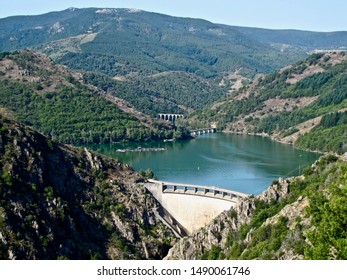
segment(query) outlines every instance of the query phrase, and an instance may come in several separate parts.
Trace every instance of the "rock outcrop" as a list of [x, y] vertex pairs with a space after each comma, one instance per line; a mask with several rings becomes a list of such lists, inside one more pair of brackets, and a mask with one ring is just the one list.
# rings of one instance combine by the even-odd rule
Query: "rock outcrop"
[[[195, 232], [191, 235], [180, 240], [170, 249], [168, 254], [164, 259], [201, 259], [205, 251], [210, 251], [213, 246], [217, 246], [227, 251], [226, 245], [228, 242], [229, 235], [238, 231], [242, 225], [249, 223], [252, 216], [252, 212], [256, 209], [255, 201], [260, 200], [266, 203], [270, 203], [272, 201], [279, 201], [288, 194], [289, 190], [288, 183], [285, 179], [280, 178], [278, 183], [271, 185], [267, 190], [255, 197], [240, 198], [237, 204], [230, 211], [225, 211], [216, 218], [207, 226]], [[250, 238], [249, 234], [246, 238], [246, 240]]]
[[116, 161], [91, 152], [87, 150], [57, 144], [44, 136], [20, 124], [1, 118], [0, 125], [0, 259], [145, 259], [160, 259], [165, 256], [170, 245], [176, 239], [170, 230], [157, 219], [152, 209], [160, 206], [155, 199], [147, 192], [142, 183], [145, 179], [136, 173], [131, 168]]
[[195, 232], [190, 236], [182, 239], [170, 249], [166, 259], [273, 259], [282, 260], [305, 259], [347, 259], [346, 231], [347, 199], [346, 154], [339, 156], [330, 154], [322, 157], [311, 166], [306, 168], [301, 176], [276, 181], [264, 192], [254, 197], [240, 199], [233, 209], [224, 212], [216, 218], [207, 226]]

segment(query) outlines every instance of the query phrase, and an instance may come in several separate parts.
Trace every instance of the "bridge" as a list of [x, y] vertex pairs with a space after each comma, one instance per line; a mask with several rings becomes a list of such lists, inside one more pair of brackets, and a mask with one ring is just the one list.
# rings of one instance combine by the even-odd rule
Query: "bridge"
[[207, 133], [212, 133], [216, 132], [216, 129], [214, 128], [203, 128], [199, 129], [191, 130], [190, 131], [191, 136], [195, 136]]
[[182, 118], [184, 118], [184, 115], [182, 114], [170, 114], [164, 113], [161, 113], [157, 114], [157, 116], [159, 119], [165, 120], [171, 122], [173, 122], [174, 123], [177, 119]]
[[[161, 205], [165, 211], [166, 217], [162, 217], [174, 230], [175, 233], [180, 236], [184, 236], [208, 224], [218, 215], [224, 211], [233, 207], [238, 200], [243, 197], [247, 197], [249, 195], [243, 193], [211, 186], [205, 186], [168, 182], [153, 180], [149, 180], [145, 185], [146, 189], [153, 194], [153, 195]], [[174, 220], [174, 225], [170, 222]]]

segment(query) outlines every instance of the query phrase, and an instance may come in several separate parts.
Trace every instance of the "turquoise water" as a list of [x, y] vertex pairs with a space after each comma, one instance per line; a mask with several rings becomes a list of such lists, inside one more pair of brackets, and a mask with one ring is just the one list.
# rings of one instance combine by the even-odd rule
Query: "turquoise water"
[[[298, 175], [303, 168], [311, 164], [318, 158], [319, 154], [295, 149], [291, 146], [275, 142], [263, 137], [217, 133], [215, 134], [207, 134], [190, 141], [139, 143], [111, 144], [90, 145], [88, 147], [101, 153], [120, 160], [132, 166], [137, 171], [151, 168], [158, 179], [166, 181], [215, 186], [251, 194], [258, 194], [267, 188], [272, 182], [280, 177], [287, 177]], [[166, 151], [136, 152], [122, 153], [115, 151], [119, 149], [140, 147], [157, 147], [166, 148]]]

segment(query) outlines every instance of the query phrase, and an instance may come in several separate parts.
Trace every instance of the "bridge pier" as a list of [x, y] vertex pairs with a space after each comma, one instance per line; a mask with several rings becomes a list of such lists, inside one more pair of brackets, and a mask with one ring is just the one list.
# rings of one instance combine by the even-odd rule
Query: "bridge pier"
[[191, 136], [195, 136], [208, 133], [215, 133], [216, 131], [216, 129], [214, 128], [203, 128], [199, 129], [191, 130], [190, 131]]
[[177, 119], [182, 118], [184, 118], [184, 115], [182, 114], [175, 114], [163, 113], [159, 113], [158, 115], [157, 113], [157, 118], [163, 120], [170, 122], [175, 123]]

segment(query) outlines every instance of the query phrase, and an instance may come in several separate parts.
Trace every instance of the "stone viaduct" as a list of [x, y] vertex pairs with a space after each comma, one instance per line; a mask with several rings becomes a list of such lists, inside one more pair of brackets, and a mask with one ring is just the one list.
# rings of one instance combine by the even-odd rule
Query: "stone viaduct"
[[157, 115], [157, 116], [159, 119], [169, 121], [174, 123], [177, 119], [182, 118], [184, 118], [184, 115], [182, 114], [170, 114], [164, 113], [160, 113], [158, 114]]

